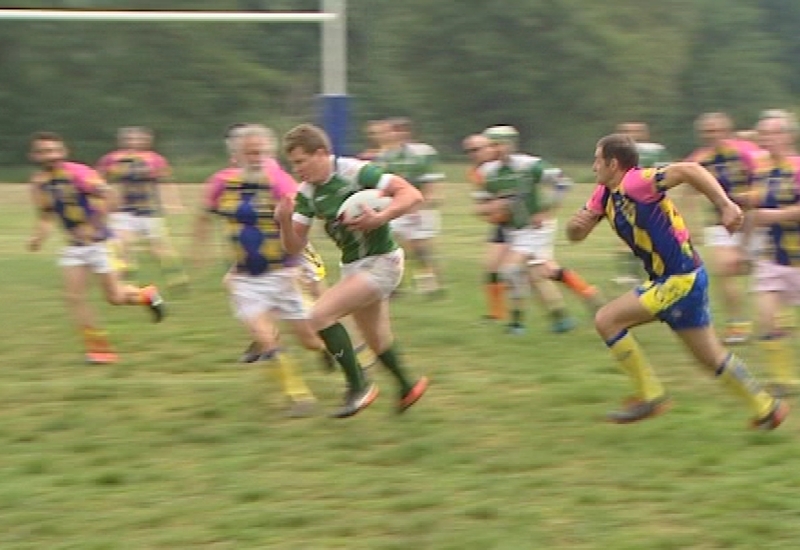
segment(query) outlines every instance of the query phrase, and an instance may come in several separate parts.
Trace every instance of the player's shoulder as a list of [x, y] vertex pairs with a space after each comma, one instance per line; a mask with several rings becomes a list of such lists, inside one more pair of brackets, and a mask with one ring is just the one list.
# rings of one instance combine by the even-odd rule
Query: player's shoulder
[[72, 176], [80, 179], [93, 178], [100, 178], [99, 173], [89, 165], [72, 161], [65, 161], [61, 166], [62, 170]]
[[30, 185], [35, 187], [39, 187], [49, 182], [51, 179], [50, 173], [44, 170], [35, 170], [30, 176], [28, 180]]
[[437, 154], [436, 149], [432, 146], [426, 143], [420, 142], [413, 142], [408, 144], [407, 143], [407, 148], [412, 154], [420, 156], [433, 156]]
[[301, 182], [298, 187], [297, 194], [309, 200], [313, 199], [314, 193], [314, 189], [315, 189], [313, 185], [307, 182]]
[[800, 155], [792, 155], [788, 157], [788, 160], [796, 171], [798, 172], [798, 177], [800, 177]]
[[485, 178], [494, 174], [498, 171], [501, 165], [501, 161], [497, 160], [492, 160], [483, 163], [476, 168], [478, 175]]
[[167, 159], [163, 154], [153, 150], [148, 150], [147, 153], [149, 157], [157, 161], [165, 163], [168, 163]]
[[658, 169], [654, 168], [649, 168], [635, 167], [626, 172], [621, 181], [621, 187], [625, 188], [637, 184], [639, 184], [644, 181], [652, 180], [656, 175]]
[[339, 157], [331, 157], [334, 173], [338, 176], [347, 180], [356, 180], [362, 169], [368, 166], [373, 166], [377, 169], [380, 167], [367, 161], [353, 157], [341, 156]]
[[240, 173], [240, 169], [234, 166], [229, 166], [218, 170], [215, 172], [208, 178], [207, 182], [227, 182], [232, 180], [236, 178]]
[[517, 171], [524, 171], [533, 169], [538, 166], [540, 166], [544, 163], [540, 157], [523, 153], [510, 154], [509, 163], [510, 167]]

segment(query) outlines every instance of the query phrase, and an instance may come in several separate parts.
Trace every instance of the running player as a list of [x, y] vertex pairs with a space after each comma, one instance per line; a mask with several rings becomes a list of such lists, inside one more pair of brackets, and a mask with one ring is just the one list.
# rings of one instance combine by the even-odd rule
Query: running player
[[112, 228], [118, 240], [123, 260], [128, 270], [135, 271], [136, 264], [132, 250], [141, 236], [148, 240], [150, 253], [155, 257], [167, 279], [168, 286], [179, 286], [187, 284], [188, 280], [179, 257], [169, 242], [162, 211], [162, 203], [169, 212], [177, 212], [183, 209], [176, 186], [170, 182], [171, 174], [170, 166], [163, 156], [152, 150], [153, 135], [149, 129], [138, 127], [120, 128], [118, 135], [119, 149], [105, 155], [98, 161], [97, 170], [110, 183], [118, 186], [121, 199], [119, 211], [112, 214]]
[[703, 263], [692, 244], [683, 219], [665, 192], [686, 181], [717, 208], [721, 225], [733, 233], [741, 227], [745, 216], [710, 173], [697, 163], [683, 162], [656, 169], [637, 169], [638, 157], [634, 139], [622, 134], [612, 134], [600, 140], [596, 148], [593, 167], [598, 183], [586, 206], [574, 215], [567, 226], [567, 237], [574, 242], [585, 240], [603, 217], [607, 218], [613, 230], [642, 261], [650, 279], [635, 289], [611, 301], [598, 311], [595, 318], [596, 329], [622, 368], [632, 379], [637, 394], [620, 410], [609, 413], [608, 420], [618, 423], [628, 423], [654, 416], [669, 407], [669, 397], [629, 329], [658, 319], [667, 324], [684, 343], [697, 360], [746, 403], [753, 413], [753, 426], [760, 429], [774, 429], [782, 423], [789, 411], [788, 405], [765, 391], [750, 373], [742, 360], [724, 348], [712, 327], [707, 288], [708, 279]]
[[392, 220], [391, 225], [393, 233], [401, 247], [410, 253], [418, 266], [413, 276], [414, 285], [422, 294], [439, 295], [443, 290], [443, 282], [440, 263], [436, 259], [432, 241], [440, 232], [441, 221], [438, 209], [442, 199], [438, 183], [444, 179], [443, 174], [433, 172], [438, 153], [428, 144], [412, 142], [410, 121], [405, 118], [393, 118], [388, 123], [388, 139], [384, 145], [384, 150], [374, 161], [382, 166], [387, 172], [398, 175], [419, 189], [425, 199], [422, 206], [416, 211]]
[[[649, 129], [647, 123], [637, 122], [626, 122], [618, 125], [617, 132], [629, 135], [635, 140], [641, 168], [649, 168], [658, 167], [667, 163], [671, 160], [665, 146], [659, 143], [651, 142]], [[619, 273], [613, 280], [616, 284], [629, 286], [640, 283], [644, 274], [642, 270], [638, 258], [622, 243], [619, 248], [617, 267]]]
[[31, 196], [39, 215], [38, 222], [28, 245], [33, 252], [39, 250], [49, 233], [54, 219], [58, 219], [66, 233], [68, 244], [62, 249], [59, 264], [63, 268], [66, 304], [77, 325], [81, 328], [85, 345], [85, 358], [89, 363], [104, 364], [116, 362], [117, 356], [112, 350], [105, 333], [99, 326], [87, 301], [87, 292], [91, 273], [97, 274], [107, 301], [113, 305], [144, 305], [152, 311], [155, 322], [160, 321], [164, 315], [164, 303], [155, 285], [139, 288], [121, 283], [113, 267], [108, 241], [110, 236], [107, 217], [114, 205], [113, 192], [102, 178], [89, 166], [66, 161], [68, 152], [62, 137], [52, 132], [37, 132], [30, 141], [30, 158], [40, 168], [31, 177]]
[[767, 167], [768, 173], [766, 185], [757, 189], [748, 202], [759, 208], [754, 214], [754, 222], [768, 229], [763, 249], [755, 266], [753, 288], [755, 292], [760, 334], [760, 346], [764, 354], [769, 376], [769, 386], [774, 394], [795, 393], [798, 383], [790, 327], [782, 321], [781, 310], [784, 306], [795, 307], [800, 305], [800, 228], [800, 161], [795, 155], [794, 142], [797, 131], [797, 124], [792, 115], [782, 110], [771, 110], [764, 113], [757, 126], [759, 143], [769, 155]]
[[[326, 232], [341, 251], [342, 279], [321, 295], [312, 310], [311, 322], [325, 342], [328, 349], [344, 369], [348, 388], [343, 406], [332, 415], [336, 417], [352, 416], [370, 405], [379, 394], [375, 384], [366, 380], [356, 359], [350, 336], [338, 321], [351, 313], [370, 347], [395, 378], [399, 387], [398, 411], [403, 412], [413, 405], [426, 391], [428, 380], [425, 376], [414, 380], [402, 364], [392, 332], [389, 311], [389, 297], [401, 280], [403, 268], [403, 251], [392, 238], [388, 222], [420, 205], [423, 199], [421, 193], [405, 180], [359, 159], [333, 156], [329, 139], [325, 132], [313, 125], [303, 124], [289, 131], [284, 138], [284, 150], [294, 169], [303, 182], [296, 198], [283, 197], [278, 214], [284, 248], [290, 253], [298, 253], [305, 247], [313, 219], [318, 218], [324, 221]], [[350, 195], [363, 188], [378, 188], [393, 199], [390, 205], [379, 213], [366, 208], [362, 214], [347, 224], [338, 222], [338, 209]]]
[[[485, 292], [487, 300], [488, 311], [484, 319], [492, 321], [503, 321], [507, 318], [506, 303], [506, 284], [502, 279], [500, 275], [503, 260], [509, 251], [508, 240], [506, 235], [507, 229], [503, 223], [493, 223], [489, 222], [490, 228], [484, 264], [485, 274]], [[493, 197], [485, 189], [485, 183], [480, 173], [480, 168], [483, 164], [497, 159], [497, 150], [492, 141], [482, 134], [473, 134], [465, 138], [462, 143], [463, 150], [468, 157], [470, 162], [467, 172], [467, 179], [473, 186], [474, 190], [472, 196], [476, 204], [484, 203]]]
[[574, 271], [563, 268], [554, 261], [554, 242], [557, 223], [554, 212], [567, 185], [560, 169], [550, 166], [539, 158], [517, 152], [518, 132], [512, 126], [497, 126], [486, 129], [484, 135], [494, 143], [498, 159], [482, 164], [479, 171], [485, 182], [485, 189], [493, 199], [476, 206], [476, 212], [494, 222], [508, 225], [509, 250], [502, 262], [502, 274], [508, 285], [513, 306], [510, 322], [507, 328], [510, 333], [517, 334], [524, 332], [523, 305], [529, 287], [533, 288], [552, 317], [552, 332], [566, 332], [573, 329], [576, 324], [567, 313], [562, 294], [553, 281], [562, 282], [595, 310], [599, 303], [599, 294], [596, 288], [589, 285]]
[[225, 281], [235, 314], [248, 330], [259, 349], [259, 359], [268, 363], [269, 370], [276, 373], [289, 403], [286, 415], [294, 417], [305, 416], [313, 411], [315, 400], [290, 357], [278, 348], [277, 320], [286, 322], [300, 342], [308, 349], [322, 351], [325, 346], [308, 324], [308, 311], [296, 283], [300, 257], [283, 252], [274, 211], [277, 201], [296, 192], [294, 180], [278, 178], [266, 165], [270, 131], [259, 125], [245, 125], [236, 129], [231, 141], [235, 165], [216, 174], [207, 184], [205, 200], [206, 213], [198, 218], [195, 235], [195, 250], [205, 245], [212, 213], [221, 216], [227, 221], [229, 240], [234, 247], [235, 262]]
[[[732, 139], [732, 122], [726, 114], [713, 112], [701, 115], [696, 122], [696, 130], [705, 145], [691, 154], [688, 160], [697, 162], [711, 172], [729, 196], [748, 193], [759, 179], [763, 179], [763, 170], [759, 165], [764, 154], [750, 143]], [[744, 292], [741, 286], [741, 278], [749, 273], [747, 267], [750, 252], [742, 248], [742, 236], [740, 232], [730, 234], [720, 222], [718, 210], [711, 208], [711, 224], [705, 228], [703, 237], [705, 245], [711, 248], [711, 263], [718, 283], [727, 320], [723, 341], [730, 345], [744, 343], [749, 338], [752, 323], [746, 318]]]

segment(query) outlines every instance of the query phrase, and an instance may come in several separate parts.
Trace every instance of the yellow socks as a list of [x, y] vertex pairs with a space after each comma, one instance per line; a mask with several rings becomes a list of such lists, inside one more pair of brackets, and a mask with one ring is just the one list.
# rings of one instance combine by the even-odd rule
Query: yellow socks
[[622, 369], [627, 373], [633, 382], [637, 397], [645, 401], [651, 401], [663, 396], [665, 391], [634, 337], [625, 329], [616, 336], [605, 343]]
[[731, 391], [747, 403], [757, 418], [764, 418], [771, 412], [775, 405], [775, 399], [765, 391], [740, 359], [731, 353], [726, 358], [716, 371], [717, 376]]
[[287, 397], [293, 401], [308, 400], [313, 400], [314, 397], [310, 389], [308, 388], [293, 361], [287, 355], [277, 352], [273, 352], [269, 361], [271, 367], [275, 367], [269, 369], [276, 377], [281, 385], [282, 391]]
[[789, 338], [782, 335], [769, 335], [759, 341], [759, 345], [764, 353], [766, 365], [769, 375], [770, 381], [779, 384], [791, 384], [795, 383], [794, 370], [794, 355]]

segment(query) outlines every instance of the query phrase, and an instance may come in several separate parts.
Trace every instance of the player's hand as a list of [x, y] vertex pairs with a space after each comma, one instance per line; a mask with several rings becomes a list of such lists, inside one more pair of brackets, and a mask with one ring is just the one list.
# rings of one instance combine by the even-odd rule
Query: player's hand
[[30, 238], [27, 244], [28, 250], [35, 252], [40, 250], [42, 245], [43, 240], [42, 237], [37, 235]]
[[721, 216], [720, 216], [722, 225], [732, 234], [741, 229], [744, 221], [744, 215], [740, 207], [732, 201], [728, 201], [721, 209]]
[[386, 223], [379, 213], [367, 206], [362, 206], [361, 214], [351, 220], [343, 223], [345, 226], [354, 231], [367, 232], [378, 228]]
[[275, 211], [275, 219], [278, 221], [279, 225], [283, 225], [288, 227], [291, 223], [293, 214], [295, 209], [295, 200], [293, 196], [282, 196], [278, 202]]

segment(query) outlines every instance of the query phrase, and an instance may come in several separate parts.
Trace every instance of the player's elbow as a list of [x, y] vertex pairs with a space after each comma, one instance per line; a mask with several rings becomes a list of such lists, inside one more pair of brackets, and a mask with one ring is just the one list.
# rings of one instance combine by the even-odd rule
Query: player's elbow
[[425, 198], [422, 192], [418, 189], [409, 185], [409, 200], [410, 206], [408, 207], [412, 210], [416, 209], [424, 202]]

